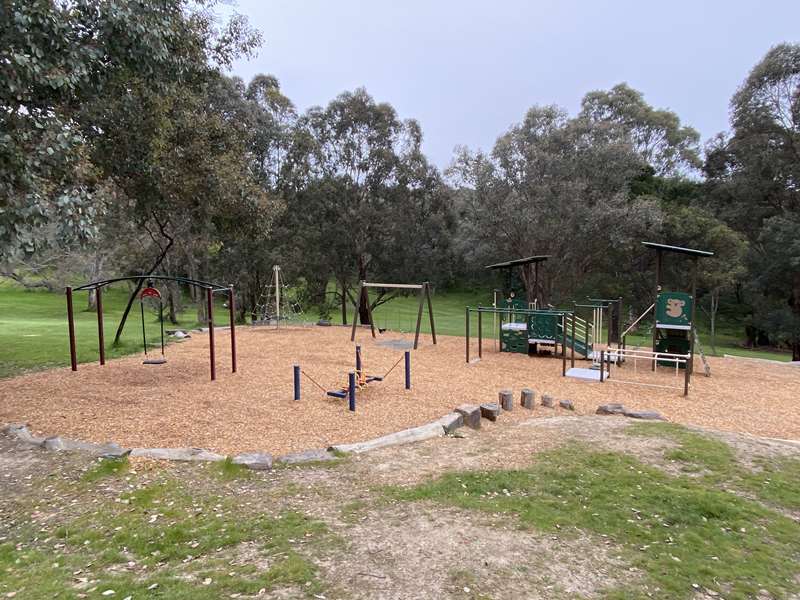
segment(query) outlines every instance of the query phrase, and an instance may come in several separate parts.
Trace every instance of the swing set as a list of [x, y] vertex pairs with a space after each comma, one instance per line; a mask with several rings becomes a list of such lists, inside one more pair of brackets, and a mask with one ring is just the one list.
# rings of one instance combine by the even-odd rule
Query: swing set
[[[143, 344], [146, 357], [143, 363], [149, 365], [166, 363], [164, 348], [163, 304], [161, 294], [154, 286], [154, 281], [172, 281], [182, 284], [195, 286], [205, 291], [209, 336], [210, 378], [213, 382], [216, 378], [216, 366], [213, 309], [213, 294], [222, 293], [227, 295], [230, 322], [231, 344], [231, 372], [237, 373], [235, 325], [235, 297], [233, 285], [227, 286], [187, 278], [153, 275], [137, 275], [91, 282], [75, 288], [67, 286], [65, 290], [66, 297], [71, 371], [77, 371], [77, 353], [73, 304], [73, 291], [95, 291], [96, 296], [99, 360], [99, 365], [105, 365], [104, 319], [102, 289], [111, 284], [124, 281], [134, 281], [142, 291], [138, 294], [141, 308]], [[147, 343], [144, 320], [144, 301], [149, 298], [157, 299], [159, 303], [159, 315], [161, 335], [161, 358], [147, 358]]]

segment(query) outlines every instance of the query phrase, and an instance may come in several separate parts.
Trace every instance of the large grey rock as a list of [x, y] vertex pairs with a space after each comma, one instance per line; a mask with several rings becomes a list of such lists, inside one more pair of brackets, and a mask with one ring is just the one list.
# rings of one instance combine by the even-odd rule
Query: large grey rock
[[520, 401], [521, 407], [531, 410], [534, 408], [535, 395], [535, 391], [528, 388], [526, 388], [521, 391]]
[[626, 413], [626, 409], [623, 404], [615, 403], [612, 403], [599, 406], [596, 411], [596, 414], [601, 415], [623, 415]]
[[567, 410], [574, 411], [575, 409], [574, 405], [572, 401], [568, 399], [563, 399], [559, 401], [560, 408], [561, 407]]
[[337, 457], [327, 449], [313, 449], [297, 453], [288, 454], [277, 458], [275, 462], [289, 465], [323, 461], [336, 460]]
[[3, 428], [2, 432], [21, 442], [30, 444], [32, 445], [41, 446], [46, 439], [33, 436], [25, 424], [13, 423]]
[[243, 453], [233, 457], [232, 462], [233, 464], [245, 466], [246, 468], [254, 470], [268, 470], [272, 468], [273, 458], [272, 460], [272, 455], [265, 453]]
[[451, 433], [464, 425], [464, 419], [463, 415], [457, 412], [452, 412], [440, 418], [439, 422], [442, 426], [446, 434]]
[[364, 442], [360, 442], [352, 444], [338, 445], [331, 446], [329, 450], [343, 452], [360, 453], [388, 446], [409, 443], [437, 437], [444, 437], [444, 429], [438, 420], [424, 425], [394, 433]]
[[668, 420], [659, 413], [655, 411], [643, 410], [645, 411], [632, 411], [626, 410], [623, 414], [627, 417], [636, 419], [649, 420], [654, 420], [665, 421]]
[[129, 455], [132, 450], [120, 447], [118, 444], [112, 442], [101, 444], [66, 439], [59, 436], [53, 436], [45, 439], [41, 445], [44, 449], [52, 451], [82, 452], [106, 458], [119, 458]]
[[193, 462], [211, 462], [224, 460], [224, 456], [199, 448], [133, 448], [130, 453], [130, 457], [139, 457], [163, 460]]
[[64, 442], [60, 436], [52, 436], [45, 439], [42, 444], [42, 447], [47, 450], [54, 451], [62, 451], [66, 450], [66, 446]]
[[499, 403], [502, 409], [506, 411], [513, 411], [513, 394], [512, 390], [501, 390], [498, 395]]
[[456, 412], [462, 415], [464, 421], [464, 425], [473, 429], [480, 429], [481, 425], [481, 412], [479, 406], [469, 405], [462, 405], [454, 409]]
[[480, 405], [481, 416], [493, 422], [496, 421], [500, 414], [501, 410], [500, 406], [496, 403], [485, 403]]
[[545, 407], [552, 408], [555, 406], [555, 398], [549, 395], [545, 394], [544, 396], [543, 394], [541, 401], [541, 405]]

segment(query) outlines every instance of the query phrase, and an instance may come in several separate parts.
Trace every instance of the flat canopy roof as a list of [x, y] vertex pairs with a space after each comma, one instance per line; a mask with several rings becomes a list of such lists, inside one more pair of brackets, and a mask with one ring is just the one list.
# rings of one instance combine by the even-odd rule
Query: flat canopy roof
[[642, 242], [644, 246], [660, 251], [665, 251], [689, 255], [697, 257], [705, 257], [714, 256], [713, 252], [694, 249], [675, 246], [651, 242]]
[[494, 264], [484, 267], [487, 269], [493, 269], [510, 268], [525, 265], [525, 264], [543, 262], [552, 256], [550, 255], [535, 255], [537, 256], [532, 256]]

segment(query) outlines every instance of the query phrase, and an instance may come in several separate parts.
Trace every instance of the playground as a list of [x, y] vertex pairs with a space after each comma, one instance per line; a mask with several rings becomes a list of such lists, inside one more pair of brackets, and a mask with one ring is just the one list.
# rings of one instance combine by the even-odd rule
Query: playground
[[[114, 441], [124, 446], [165, 447], [201, 447], [225, 454], [262, 450], [278, 454], [365, 440], [435, 420], [461, 404], [495, 402], [500, 389], [513, 389], [516, 405], [512, 412], [503, 414], [501, 421], [509, 424], [529, 418], [571, 414], [564, 410], [541, 407], [538, 400], [542, 394], [572, 401], [577, 415], [593, 414], [601, 403], [622, 402], [630, 409], [655, 410], [671, 421], [773, 438], [800, 439], [800, 415], [796, 409], [800, 388], [796, 367], [755, 360], [709, 357], [713, 377], [694, 376], [689, 398], [672, 389], [620, 384], [612, 377], [603, 383], [563, 377], [561, 359], [499, 352], [491, 341], [484, 340], [482, 360], [471, 364], [464, 361], [464, 337], [439, 335], [436, 346], [428, 335], [420, 335], [419, 348], [411, 352], [412, 388], [405, 390], [402, 361], [383, 381], [371, 383], [357, 392], [355, 413], [348, 410], [347, 400], [329, 397], [304, 376], [301, 380], [301, 400], [293, 400], [293, 365], [297, 364], [324, 389], [342, 388], [354, 366], [355, 349], [348, 327], [283, 327], [279, 328], [237, 327], [238, 373], [231, 373], [228, 329], [217, 328], [217, 380], [208, 380], [208, 333], [192, 332], [192, 339], [167, 347], [168, 363], [143, 366], [141, 354], [98, 364], [82, 364], [76, 373], [64, 367], [4, 380], [0, 422], [28, 422], [33, 433], [96, 442]], [[400, 335], [389, 331], [371, 338], [369, 328], [359, 328], [355, 342], [361, 345], [365, 373], [383, 377], [413, 343], [413, 334]], [[651, 373], [645, 360], [636, 370], [642, 381], [670, 383], [677, 377], [670, 368]], [[536, 406], [532, 412], [518, 406], [519, 391], [525, 386], [537, 391]]]

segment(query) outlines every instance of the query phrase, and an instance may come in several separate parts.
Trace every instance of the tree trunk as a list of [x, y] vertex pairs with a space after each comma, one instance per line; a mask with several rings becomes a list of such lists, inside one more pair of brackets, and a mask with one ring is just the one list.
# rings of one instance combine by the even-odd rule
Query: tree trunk
[[96, 312], [97, 308], [96, 290], [97, 289], [93, 288], [88, 291], [87, 299], [88, 297], [87, 304], [87, 312]]
[[[130, 296], [117, 329], [113, 343], [114, 347], [118, 345], [120, 340], [128, 317], [133, 304], [139, 293], [144, 283], [145, 279], [139, 279], [137, 284], [133, 292]], [[171, 236], [167, 235], [162, 224], [158, 223], [161, 234], [168, 240], [167, 245], [163, 248], [150, 269], [143, 275], [151, 275], [162, 263], [173, 244], [174, 240]]]
[[521, 279], [522, 279], [526, 294], [526, 300], [529, 305], [537, 301], [538, 292], [534, 275], [535, 266], [531, 264], [526, 264], [521, 267]]
[[347, 301], [347, 286], [346, 282], [342, 281], [341, 284], [341, 300], [342, 322], [343, 325], [347, 325], [347, 314], [348, 310]]
[[[796, 272], [792, 274], [792, 296], [791, 307], [796, 319], [796, 323], [800, 321], [800, 272]], [[797, 330], [797, 325], [795, 325], [792, 340], [792, 361], [800, 361], [800, 335]]]
[[[173, 325], [178, 325], [177, 312], [177, 303], [175, 298], [177, 285], [173, 283], [169, 283], [167, 286], [167, 290], [168, 294], [167, 298], [168, 306], [168, 318], [169, 322]], [[178, 295], [181, 291], [178, 289]]]

